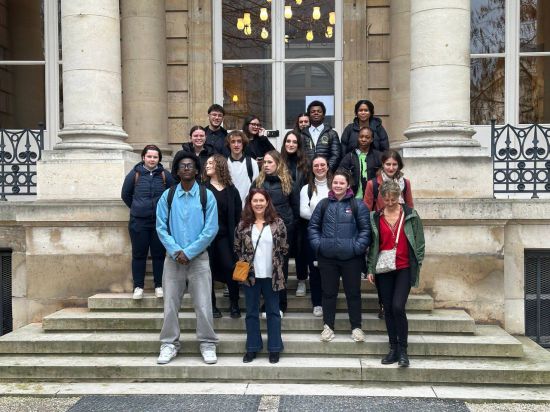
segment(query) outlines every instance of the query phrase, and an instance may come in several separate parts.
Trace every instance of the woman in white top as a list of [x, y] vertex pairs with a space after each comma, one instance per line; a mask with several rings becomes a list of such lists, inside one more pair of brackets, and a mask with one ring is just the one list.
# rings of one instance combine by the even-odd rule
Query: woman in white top
[[283, 348], [283, 344], [281, 336], [281, 315], [279, 309], [279, 291], [285, 290], [285, 278], [283, 272], [283, 264], [288, 251], [287, 234], [284, 222], [277, 214], [267, 191], [262, 188], [253, 188], [247, 197], [241, 219], [235, 233], [234, 250], [239, 259], [250, 263], [250, 272], [247, 280], [243, 282], [246, 301], [246, 329], [247, 333], [246, 352], [243, 358], [243, 363], [249, 363], [256, 357], [256, 353], [262, 349], [263, 345], [260, 329], [259, 313], [260, 295], [264, 297], [265, 307], [267, 318], [267, 327], [269, 359], [269, 363], [277, 363]]
[[[320, 200], [328, 197], [330, 175], [330, 171], [327, 158], [321, 155], [315, 155], [312, 161], [312, 173], [308, 184], [303, 186], [300, 193], [300, 217], [309, 221], [313, 212]], [[319, 317], [323, 316], [322, 305], [322, 292], [320, 274], [319, 270], [314, 262], [315, 258], [306, 234], [303, 238], [302, 250], [306, 252], [306, 256], [309, 269], [310, 290], [314, 316]]]

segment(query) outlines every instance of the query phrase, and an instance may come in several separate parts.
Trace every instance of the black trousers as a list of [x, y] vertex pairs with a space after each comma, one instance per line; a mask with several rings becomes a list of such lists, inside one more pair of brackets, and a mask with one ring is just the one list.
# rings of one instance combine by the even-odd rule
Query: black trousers
[[362, 328], [361, 305], [361, 273], [363, 257], [359, 256], [348, 260], [327, 259], [319, 256], [318, 263], [321, 277], [323, 317], [324, 323], [334, 330], [336, 306], [340, 282], [340, 277], [342, 277], [343, 285], [346, 298], [351, 329]]
[[409, 267], [387, 273], [376, 275], [379, 290], [385, 312], [385, 321], [390, 344], [398, 344], [406, 347], [408, 339], [408, 322], [405, 309], [411, 287], [411, 275]]
[[[235, 264], [235, 258], [228, 237], [224, 236], [219, 236], [214, 239], [208, 250], [210, 267], [213, 282], [215, 280], [227, 284], [229, 292], [230, 301], [233, 303], [237, 303], [239, 299], [239, 284], [231, 278], [232, 276]], [[212, 289], [211, 294], [213, 307], [216, 307], [216, 301], [214, 285], [212, 282]]]
[[[286, 312], [288, 307], [287, 288], [279, 291], [279, 303], [280, 303], [279, 307], [282, 312]], [[294, 239], [295, 228], [292, 226], [286, 228], [287, 230], [287, 237], [289, 244], [289, 251], [294, 247], [294, 243], [295, 237]], [[285, 280], [285, 284], [287, 283], [289, 272], [289, 254], [287, 254], [284, 259], [283, 266], [283, 272]]]
[[307, 250], [309, 247], [309, 243], [307, 237], [307, 228], [309, 221], [302, 218], [300, 218], [298, 224], [294, 241], [293, 250], [293, 254], [290, 255], [295, 258], [297, 280], [302, 281], [307, 280], [308, 276], [308, 269]]
[[315, 254], [313, 250], [306, 234], [305, 239], [303, 251], [306, 258], [307, 263], [309, 270], [309, 282], [311, 298], [312, 306], [322, 306], [322, 292], [321, 277], [319, 269], [314, 263], [316, 260]]
[[146, 262], [149, 250], [150, 249], [152, 258], [154, 281], [155, 288], [162, 286], [162, 279], [165, 254], [165, 249], [157, 234], [155, 225], [157, 221], [153, 218], [137, 218], [130, 215], [129, 226], [128, 225], [132, 248], [132, 272], [134, 287], [144, 288], [144, 281], [146, 266]]

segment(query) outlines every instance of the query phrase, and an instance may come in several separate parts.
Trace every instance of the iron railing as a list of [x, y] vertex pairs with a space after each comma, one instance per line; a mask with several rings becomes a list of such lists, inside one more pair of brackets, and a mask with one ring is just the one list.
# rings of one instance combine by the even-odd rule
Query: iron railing
[[7, 200], [7, 196], [26, 195], [36, 195], [36, 162], [41, 159], [42, 152], [44, 148], [44, 128], [43, 124], [39, 124], [39, 129], [22, 129], [18, 130], [10, 129], [0, 129], [0, 200], [4, 201]]
[[525, 193], [532, 194], [531, 198], [538, 198], [540, 193], [550, 193], [550, 127], [545, 127], [538, 124], [516, 127], [509, 124], [497, 127], [493, 119], [491, 126], [491, 150], [493, 162], [493, 194], [503, 194]]

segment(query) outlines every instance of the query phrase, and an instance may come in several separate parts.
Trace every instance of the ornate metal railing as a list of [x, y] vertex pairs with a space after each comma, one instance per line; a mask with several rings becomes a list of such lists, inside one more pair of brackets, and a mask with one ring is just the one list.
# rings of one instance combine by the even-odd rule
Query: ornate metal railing
[[497, 127], [496, 122], [492, 120], [491, 131], [491, 150], [493, 162], [493, 194], [505, 194], [523, 193], [532, 194], [531, 198], [538, 198], [540, 193], [550, 193], [550, 127], [546, 127], [536, 124], [520, 127], [515, 127], [509, 124]]
[[8, 129], [0, 129], [0, 200], [7, 201], [7, 196], [24, 195], [36, 195], [36, 162], [41, 159], [42, 151], [44, 148], [44, 128], [41, 123], [38, 129], [24, 129], [20, 130]]

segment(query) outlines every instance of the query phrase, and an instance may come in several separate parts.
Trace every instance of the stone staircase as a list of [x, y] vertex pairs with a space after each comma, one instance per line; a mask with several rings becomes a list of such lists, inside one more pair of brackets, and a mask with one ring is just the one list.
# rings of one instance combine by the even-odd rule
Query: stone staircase
[[[264, 353], [250, 364], [242, 364], [246, 336], [244, 319], [231, 319], [227, 311], [230, 302], [218, 291], [218, 307], [225, 313], [223, 318], [213, 320], [220, 339], [217, 365], [206, 365], [202, 362], [195, 337], [195, 320], [190, 298], [186, 295], [180, 316], [182, 351], [169, 365], [160, 366], [156, 364], [159, 347], [158, 337], [162, 322], [162, 300], [154, 297], [150, 292], [140, 301], [133, 301], [130, 294], [98, 294], [88, 298], [88, 308], [63, 309], [44, 318], [43, 323], [28, 325], [0, 338], [0, 381], [111, 381], [243, 381], [312, 383], [362, 382], [370, 384], [392, 382], [466, 384], [550, 385], [550, 353], [524, 337], [513, 337], [496, 325], [476, 325], [470, 316], [462, 310], [434, 309], [433, 299], [426, 294], [411, 295], [408, 303], [410, 369], [399, 368], [395, 365], [384, 366], [379, 362], [388, 347], [384, 322], [376, 318], [377, 299], [371, 285], [363, 281], [363, 328], [367, 335], [365, 344], [351, 341], [344, 294], [339, 295], [335, 339], [329, 343], [320, 342], [319, 337], [323, 325], [322, 319], [312, 316], [309, 296], [300, 298], [294, 296], [297, 280], [292, 276], [289, 280], [289, 309], [282, 322], [285, 350], [278, 365], [270, 365]], [[265, 320], [261, 325], [265, 332]]]

